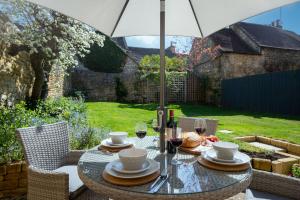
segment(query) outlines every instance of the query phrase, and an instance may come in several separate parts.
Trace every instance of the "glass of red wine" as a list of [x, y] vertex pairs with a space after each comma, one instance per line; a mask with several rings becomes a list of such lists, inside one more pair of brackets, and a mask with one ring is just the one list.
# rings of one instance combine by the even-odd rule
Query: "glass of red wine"
[[138, 122], [135, 127], [135, 132], [138, 138], [142, 139], [141, 140], [146, 136], [147, 132], [147, 124], [143, 122]]
[[175, 165], [179, 165], [182, 164], [182, 160], [181, 162], [178, 158], [178, 147], [182, 145], [183, 141], [183, 135], [181, 129], [182, 128], [177, 128], [175, 132], [172, 133], [172, 138], [170, 138], [170, 141], [173, 146], [176, 147], [176, 159], [172, 160], [171, 164]]
[[199, 119], [195, 119], [194, 124], [194, 128], [196, 133], [200, 135], [204, 134], [207, 128], [206, 120], [202, 118], [197, 118]]
[[[158, 123], [157, 119], [153, 119], [152, 122], [152, 127], [154, 131], [154, 132], [159, 133], [160, 131], [158, 124]], [[153, 138], [153, 142], [157, 141], [158, 139], [159, 141], [159, 137], [158, 136], [155, 136], [154, 140]]]

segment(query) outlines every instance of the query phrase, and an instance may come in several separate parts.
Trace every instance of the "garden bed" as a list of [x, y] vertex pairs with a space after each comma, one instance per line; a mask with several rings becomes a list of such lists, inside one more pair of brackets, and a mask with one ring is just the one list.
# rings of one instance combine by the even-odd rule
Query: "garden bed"
[[250, 152], [246, 152], [252, 159], [252, 167], [255, 169], [286, 175], [291, 174], [291, 169], [294, 164], [300, 164], [300, 150], [300, 145], [296, 144], [290, 143], [286, 141], [260, 136], [247, 136], [241, 137], [234, 138], [241, 141], [252, 143], [250, 142], [259, 142], [265, 144], [271, 145], [285, 150], [287, 153], [279, 151], [274, 152], [260, 153]]

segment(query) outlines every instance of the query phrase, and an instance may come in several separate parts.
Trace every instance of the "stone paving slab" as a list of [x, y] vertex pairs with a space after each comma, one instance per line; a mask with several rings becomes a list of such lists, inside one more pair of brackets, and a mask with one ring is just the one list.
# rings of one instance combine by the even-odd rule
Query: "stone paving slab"
[[292, 199], [281, 196], [279, 196], [272, 194], [268, 193], [255, 190], [251, 189], [247, 189], [245, 196], [245, 200], [292, 200]]
[[275, 151], [286, 152], [286, 150], [278, 147], [276, 147], [272, 145], [262, 143], [258, 142], [250, 142], [249, 144], [254, 146], [257, 147], [271, 151]]

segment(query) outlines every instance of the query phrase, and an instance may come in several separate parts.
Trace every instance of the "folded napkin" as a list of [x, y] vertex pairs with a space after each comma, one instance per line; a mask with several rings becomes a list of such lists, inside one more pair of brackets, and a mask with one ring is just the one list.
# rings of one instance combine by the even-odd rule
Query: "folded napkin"
[[114, 147], [112, 148], [107, 146], [101, 145], [98, 147], [98, 150], [103, 150], [108, 151], [114, 153], [119, 152], [121, 150], [131, 148], [133, 147], [133, 144], [128, 145], [130, 146], [120, 147]]

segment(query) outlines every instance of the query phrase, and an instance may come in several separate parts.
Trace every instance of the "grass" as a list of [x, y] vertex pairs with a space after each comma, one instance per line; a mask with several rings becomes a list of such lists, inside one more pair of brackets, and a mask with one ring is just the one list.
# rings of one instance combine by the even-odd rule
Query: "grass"
[[[233, 131], [233, 134], [226, 134], [216, 133], [223, 140], [232, 141], [234, 136], [253, 135], [261, 135], [269, 137], [281, 139], [300, 144], [300, 117], [286, 117], [273, 115], [249, 113], [231, 110], [228, 110], [216, 107], [195, 105], [183, 105], [169, 105], [168, 107], [175, 110], [175, 118], [181, 116], [205, 117], [219, 120], [218, 130], [224, 129]], [[133, 104], [104, 102], [89, 102], [86, 103], [88, 110], [88, 119], [90, 124], [95, 127], [108, 127], [115, 131], [124, 131], [128, 132], [130, 136], [134, 136], [134, 127], [137, 122], [143, 121], [147, 123], [149, 128], [149, 135], [155, 134], [151, 127], [151, 123], [156, 115], [156, 104]], [[248, 150], [259, 151], [259, 150], [239, 141], [242, 149]]]

